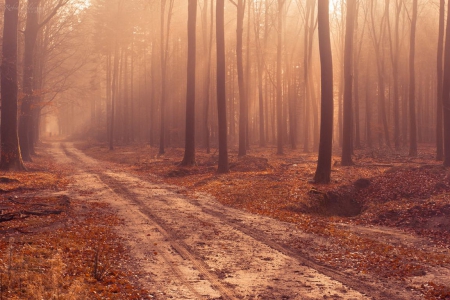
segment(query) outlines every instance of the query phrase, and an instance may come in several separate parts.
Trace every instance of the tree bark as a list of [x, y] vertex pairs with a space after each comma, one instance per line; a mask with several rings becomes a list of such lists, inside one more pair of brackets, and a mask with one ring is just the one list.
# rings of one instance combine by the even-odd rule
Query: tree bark
[[410, 73], [409, 92], [409, 104], [410, 126], [410, 139], [409, 156], [417, 156], [417, 126], [415, 106], [416, 104], [415, 68], [415, 46], [416, 34], [417, 16], [417, 12], [418, 0], [413, 0], [413, 10], [411, 22], [410, 43], [410, 51], [409, 64], [410, 68], [409, 73]]
[[196, 71], [196, 27], [197, 5], [197, 0], [189, 0], [188, 5], [188, 47], [187, 70], [187, 80], [186, 103], [186, 119], [185, 150], [184, 157], [181, 163], [184, 166], [190, 166], [195, 165], [195, 89], [196, 81], [195, 83]]
[[217, 98], [219, 137], [219, 150], [218, 173], [225, 173], [229, 171], [228, 160], [227, 137], [226, 101], [226, 87], [225, 83], [226, 77], [225, 56], [224, 17], [224, 0], [217, 0], [216, 7], [216, 35], [217, 57]]
[[238, 155], [242, 156], [246, 155], [246, 132], [248, 123], [246, 114], [247, 96], [245, 88], [244, 78], [243, 61], [243, 24], [245, 12], [245, 0], [237, 0], [237, 22], [236, 37], [237, 35], [236, 48], [237, 68], [239, 95], [239, 144]]
[[18, 26], [18, 14], [19, 0], [6, 0], [5, 3], [2, 52], [1, 79], [1, 97], [2, 101], [1, 116], [1, 154], [0, 169], [5, 170], [25, 170], [22, 160], [18, 136], [18, 82], [17, 73], [18, 51], [18, 42], [17, 38]]
[[[169, 35], [173, 5], [174, 0], [169, 0], [169, 4], [167, 24], [166, 25], [165, 18], [165, 12], [166, 0], [161, 0], [161, 16], [160, 31], [160, 35], [161, 75], [161, 90], [160, 113], [160, 137], [159, 154], [161, 155], [165, 153], [165, 146], [166, 142], [165, 138], [166, 132], [166, 118], [167, 76], [167, 64], [169, 40]], [[165, 26], [167, 26], [166, 33], [167, 31], [167, 37], [165, 31]]]
[[282, 108], [283, 103], [282, 84], [282, 44], [283, 14], [284, 4], [285, 0], [278, 0], [278, 6], [277, 29], [277, 59], [276, 82], [276, 104], [277, 126], [277, 154], [282, 156], [283, 152], [283, 131]]
[[321, 67], [321, 119], [320, 138], [318, 160], [317, 167], [314, 178], [315, 183], [330, 183], [332, 150], [333, 120], [333, 70], [329, 21], [329, 0], [322, 0], [318, 2], [318, 21], [319, 43], [319, 47]]
[[344, 56], [344, 79], [343, 120], [343, 130], [342, 134], [343, 138], [343, 142], [341, 164], [344, 166], [354, 165], [351, 156], [353, 151], [352, 147], [353, 139], [353, 110], [352, 106], [353, 90], [353, 48], [355, 16], [356, 4], [356, 0], [347, 0], [346, 30]]
[[32, 148], [31, 139], [32, 113], [33, 91], [34, 59], [34, 51], [39, 28], [38, 19], [38, 7], [41, 0], [28, 0], [27, 5], [27, 16], [26, 25], [24, 33], [24, 50], [23, 73], [22, 89], [24, 96], [22, 100], [19, 128], [19, 138], [22, 156], [24, 161], [31, 161], [31, 146]]
[[439, 26], [438, 40], [437, 59], [437, 99], [436, 122], [436, 160], [442, 161], [444, 157], [443, 150], [443, 111], [442, 100], [443, 76], [443, 72], [442, 68], [443, 62], [443, 45], [444, 41], [445, 19], [445, 0], [440, 0]]

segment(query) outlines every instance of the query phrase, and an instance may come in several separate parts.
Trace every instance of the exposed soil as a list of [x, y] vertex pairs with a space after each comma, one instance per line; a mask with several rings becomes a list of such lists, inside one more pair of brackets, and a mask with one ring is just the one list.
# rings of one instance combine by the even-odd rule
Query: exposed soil
[[182, 150], [172, 149], [163, 156], [150, 155], [154, 149], [147, 147], [120, 147], [112, 152], [100, 147], [81, 147], [81, 151], [68, 142], [57, 142], [46, 146], [44, 157], [52, 157], [50, 161], [41, 162], [62, 173], [34, 172], [0, 175], [0, 186], [3, 191], [0, 204], [0, 229], [3, 235], [0, 241], [0, 296], [7, 299], [49, 298], [56, 294], [65, 299], [450, 299], [450, 225], [449, 177], [447, 170], [432, 161], [427, 153], [414, 160], [399, 156], [385, 158], [389, 163], [359, 153], [358, 164], [353, 167], [341, 167], [335, 162], [332, 185], [314, 185], [309, 180], [314, 168], [314, 155], [290, 153], [284, 156], [275, 156], [266, 151], [252, 151], [252, 155], [240, 158], [231, 155], [231, 173], [222, 175], [215, 174], [216, 156], [199, 152], [197, 158], [198, 166], [181, 168], [177, 164]]
[[[152, 272], [142, 282], [147, 288], [150, 281], [155, 287], [152, 296], [194, 299], [198, 298], [275, 299], [316, 299], [321, 298], [344, 299], [449, 299], [450, 257], [448, 179], [448, 171], [433, 161], [432, 154], [427, 152], [414, 160], [398, 154], [374, 159], [379, 153], [359, 153], [357, 167], [342, 167], [335, 163], [332, 176], [335, 182], [327, 186], [310, 184], [315, 164], [313, 155], [299, 154], [275, 157], [269, 153], [255, 151], [243, 158], [231, 156], [232, 173], [224, 175], [215, 174], [215, 154], [197, 154], [197, 166], [189, 168], [178, 167], [177, 163], [182, 155], [182, 150], [171, 149], [163, 156], [157, 156], [154, 149], [147, 147], [126, 147], [110, 152], [101, 147], [80, 147], [103, 162], [87, 157], [67, 143], [64, 151], [80, 173], [86, 172], [94, 186], [84, 188], [100, 190], [111, 188], [114, 193], [104, 197], [129, 211], [118, 210], [125, 219], [134, 224], [138, 242], [132, 245], [133, 253], [142, 258], [140, 266]], [[132, 241], [137, 239], [130, 233], [126, 233]], [[170, 269], [166, 270], [168, 261], [173, 262]], [[149, 225], [148, 230], [142, 228], [142, 224]]]

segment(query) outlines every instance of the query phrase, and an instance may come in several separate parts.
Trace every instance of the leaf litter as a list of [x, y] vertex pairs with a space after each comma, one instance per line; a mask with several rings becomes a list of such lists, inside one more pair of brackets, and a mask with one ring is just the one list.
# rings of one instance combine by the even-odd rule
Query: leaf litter
[[[152, 181], [159, 181], [184, 187], [183, 192], [194, 196], [199, 192], [210, 193], [223, 204], [249, 212], [296, 224], [300, 230], [319, 236], [329, 241], [315, 251], [314, 259], [339, 270], [367, 274], [381, 278], [412, 282], [412, 278], [425, 277], [437, 268], [450, 268], [450, 172], [434, 160], [433, 147], [425, 146], [419, 149], [420, 155], [416, 158], [409, 158], [406, 153], [396, 153], [384, 150], [356, 150], [355, 166], [347, 167], [339, 165], [339, 157], [333, 157], [332, 183], [328, 185], [318, 185], [311, 183], [315, 169], [317, 155], [290, 150], [281, 156], [275, 154], [275, 148], [252, 149], [247, 156], [238, 157], [236, 151], [230, 151], [230, 174], [219, 174], [215, 173], [218, 156], [217, 152], [208, 154], [201, 150], [196, 153], [196, 167], [178, 167], [184, 149], [168, 148], [164, 155], [157, 155], [158, 149], [147, 146], [118, 146], [115, 151], [108, 151], [106, 145], [90, 145], [81, 143], [76, 146], [93, 157], [121, 164], [127, 170], [145, 176], [152, 176]], [[426, 248], [398, 241], [393, 243], [373, 235], [356, 234], [357, 227], [376, 228], [382, 226], [405, 237], [416, 236], [426, 243]], [[410, 288], [420, 291], [426, 299], [450, 299], [450, 283], [444, 279], [439, 282], [433, 282], [438, 278], [431, 277], [430, 281], [419, 285], [411, 283]], [[292, 239], [290, 243], [299, 248], [304, 247], [304, 241]]]

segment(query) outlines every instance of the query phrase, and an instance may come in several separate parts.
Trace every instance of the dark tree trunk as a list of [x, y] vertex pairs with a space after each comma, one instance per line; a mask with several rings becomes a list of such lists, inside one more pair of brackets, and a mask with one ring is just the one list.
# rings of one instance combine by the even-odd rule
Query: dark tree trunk
[[353, 86], [353, 44], [356, 4], [356, 0], [347, 0], [346, 32], [345, 40], [344, 59], [344, 84], [343, 113], [343, 130], [342, 134], [343, 138], [343, 142], [341, 164], [345, 166], [353, 165], [352, 157], [351, 156], [353, 151], [352, 147], [353, 139], [353, 114], [352, 110]]
[[[214, 11], [214, 0], [211, 0], [210, 15], [211, 20], [210, 21], [210, 32], [208, 46], [205, 46], [205, 53], [208, 57], [207, 60], [205, 72], [206, 72], [205, 77], [205, 84], [204, 95], [205, 99], [204, 112], [204, 119], [203, 123], [206, 152], [210, 154], [210, 127], [209, 120], [210, 98], [211, 76], [211, 65], [212, 53], [213, 33]], [[206, 28], [207, 17], [206, 19], [207, 13], [205, 7], [204, 22]], [[206, 29], [205, 27], [204, 42], [206, 45]]]
[[115, 109], [117, 100], [118, 90], [117, 86], [118, 82], [119, 64], [119, 47], [118, 38], [117, 36], [115, 42], [114, 57], [114, 61], [112, 78], [111, 93], [111, 108], [110, 115], [109, 142], [109, 149], [114, 151], [115, 119]]
[[310, 121], [311, 109], [311, 104], [313, 100], [311, 96], [313, 92], [313, 87], [310, 83], [310, 73], [312, 61], [313, 47], [313, 40], [315, 28], [315, 0], [308, 0], [306, 4], [306, 10], [305, 25], [310, 24], [307, 26], [305, 26], [304, 39], [304, 53], [305, 51], [304, 60], [304, 101], [305, 105], [304, 122], [304, 129], [303, 152], [309, 152], [311, 120]]
[[[444, 166], [450, 167], [450, 18], [447, 18], [446, 31], [445, 46], [444, 51], [445, 55], [444, 59], [443, 76], [443, 87], [442, 98], [443, 106], [444, 138]], [[450, 1], [448, 1], [448, 11], [450, 11]]]
[[[169, 31], [170, 27], [172, 13], [173, 7], [173, 0], [169, 0], [168, 19], [166, 24], [164, 15], [165, 11], [166, 0], [162, 0], [161, 3], [161, 13], [160, 36], [161, 74], [161, 91], [160, 114], [160, 137], [159, 154], [161, 155], [165, 153], [166, 135], [166, 120], [167, 84], [167, 67]], [[167, 36], [165, 36], [165, 26], [167, 26]]]
[[219, 152], [218, 173], [225, 173], [229, 171], [228, 161], [227, 136], [226, 104], [226, 88], [225, 81], [226, 77], [225, 58], [224, 15], [224, 0], [217, 0], [216, 7], [216, 33], [217, 55], [217, 105], [218, 111], [219, 143]]
[[442, 93], [443, 83], [442, 81], [443, 73], [442, 67], [443, 63], [443, 44], [444, 40], [445, 20], [445, 0], [440, 0], [439, 28], [438, 48], [437, 53], [437, 100], [436, 123], [436, 148], [437, 146], [436, 155], [436, 160], [440, 161], [443, 160], [443, 119]]
[[277, 126], [277, 154], [282, 156], [283, 152], [283, 132], [282, 106], [283, 102], [282, 87], [282, 44], [283, 14], [284, 4], [285, 0], [278, 0], [278, 12], [277, 23], [278, 21], [277, 30], [277, 65], [276, 82], [277, 86], [276, 91], [276, 104]]
[[17, 36], [18, 28], [18, 9], [7, 9], [8, 7], [15, 8], [19, 7], [19, 0], [5, 0], [4, 22], [3, 33], [1, 76], [1, 97], [2, 101], [1, 116], [1, 155], [0, 168], [3, 170], [24, 170], [18, 138], [18, 85], [17, 76], [18, 44]]
[[413, 0], [413, 10], [411, 22], [410, 49], [409, 65], [410, 67], [409, 74], [410, 72], [409, 93], [409, 102], [410, 124], [410, 141], [409, 156], [417, 156], [417, 126], [415, 106], [416, 99], [415, 72], [415, 48], [416, 32], [417, 16], [417, 12], [418, 0]]
[[[394, 120], [394, 145], [396, 150], [400, 150], [400, 122], [399, 83], [399, 65], [400, 45], [399, 30], [400, 14], [402, 9], [403, 1], [401, 0], [396, 0], [395, 3], [396, 9], [395, 16], [394, 37], [394, 41], [392, 41], [391, 32], [390, 19], [388, 15], [387, 21], [390, 38], [391, 61], [392, 63], [393, 86], [393, 90]], [[389, 3], [389, 1], [386, 2]]]
[[[264, 102], [264, 91], [267, 95], [267, 89], [265, 90], [263, 89], [264, 71], [265, 51], [267, 42], [268, 34], [267, 15], [268, 15], [267, 8], [268, 3], [264, 2], [264, 5], [266, 5], [265, 14], [265, 22], [264, 20], [265, 28], [264, 33], [263, 44], [261, 44], [260, 34], [261, 26], [261, 13], [257, 14], [258, 19], [255, 22], [255, 29], [256, 49], [257, 61], [258, 83], [258, 93], [259, 115], [259, 147], [265, 147], [266, 143], [266, 128], [265, 115], [264, 111], [266, 106]], [[263, 3], [259, 3], [259, 12], [263, 4]]]
[[237, 5], [237, 27], [236, 31], [237, 35], [236, 49], [237, 67], [238, 78], [239, 98], [239, 146], [238, 155], [242, 156], [246, 155], [246, 134], [248, 123], [248, 117], [246, 108], [247, 106], [247, 94], [245, 88], [244, 78], [243, 61], [243, 53], [242, 49], [243, 45], [243, 25], [245, 10], [245, 0], [238, 0]]
[[41, 0], [29, 0], [27, 3], [27, 16], [26, 25], [24, 33], [24, 51], [22, 91], [24, 95], [22, 101], [19, 125], [19, 138], [22, 157], [26, 161], [31, 161], [32, 146], [31, 139], [32, 115], [33, 91], [34, 63], [34, 51], [39, 28], [38, 17], [38, 7]]
[[333, 71], [331, 45], [330, 37], [329, 16], [329, 0], [318, 1], [318, 21], [319, 45], [321, 68], [321, 119], [320, 138], [318, 160], [317, 167], [314, 178], [314, 183], [329, 183], [330, 181], [331, 170], [332, 148], [333, 122]]
[[190, 166], [195, 165], [195, 88], [196, 66], [196, 27], [197, 5], [197, 0], [189, 0], [188, 5], [188, 47], [187, 70], [187, 81], [186, 104], [186, 124], [185, 147], [184, 157], [181, 163], [184, 166]]

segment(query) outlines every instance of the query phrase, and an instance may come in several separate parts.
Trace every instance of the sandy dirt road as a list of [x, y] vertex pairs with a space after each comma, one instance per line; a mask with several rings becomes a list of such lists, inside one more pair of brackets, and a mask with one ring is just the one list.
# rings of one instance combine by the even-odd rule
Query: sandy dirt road
[[208, 195], [200, 195], [194, 200], [180, 194], [179, 188], [162, 184], [127, 172], [111, 163], [101, 162], [87, 156], [68, 143], [55, 143], [50, 151], [56, 162], [73, 169], [72, 182], [67, 192], [70, 197], [81, 198], [87, 201], [99, 201], [109, 203], [119, 216], [125, 220], [125, 224], [117, 229], [130, 246], [131, 256], [135, 258], [135, 263], [127, 268], [134, 268], [140, 275], [139, 280], [143, 287], [150, 291], [150, 297], [157, 299], [420, 299], [420, 295], [399, 283], [383, 281], [349, 271], [341, 272], [320, 264], [311, 259], [307, 249], [291, 249], [287, 240], [294, 238], [303, 240], [305, 245], [313, 243], [327, 243], [320, 238], [298, 231], [294, 225], [224, 207]]

